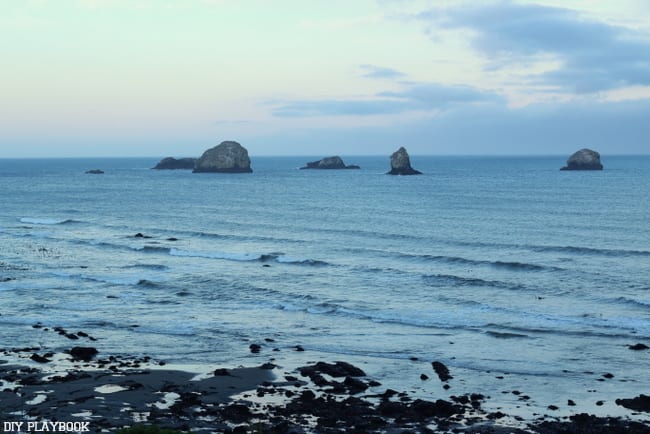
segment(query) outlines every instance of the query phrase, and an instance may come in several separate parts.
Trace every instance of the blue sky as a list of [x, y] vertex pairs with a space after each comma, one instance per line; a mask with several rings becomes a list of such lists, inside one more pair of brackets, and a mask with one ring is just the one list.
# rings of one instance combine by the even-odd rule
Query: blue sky
[[607, 154], [650, 154], [650, 3], [643, 0], [484, 1], [360, 0], [27, 0], [0, 2], [0, 44], [4, 66], [0, 84], [0, 157], [135, 156], [195, 156], [224, 140], [238, 140], [254, 155], [385, 155], [404, 145], [411, 154], [567, 154], [586, 146]]

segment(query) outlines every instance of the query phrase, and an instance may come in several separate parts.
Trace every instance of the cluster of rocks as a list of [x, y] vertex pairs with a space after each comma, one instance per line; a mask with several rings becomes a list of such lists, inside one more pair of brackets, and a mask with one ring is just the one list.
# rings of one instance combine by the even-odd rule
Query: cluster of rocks
[[[251, 164], [248, 152], [242, 145], [234, 141], [224, 141], [218, 145], [205, 151], [200, 158], [179, 158], [167, 157], [163, 159], [152, 168], [158, 170], [191, 170], [195, 173], [207, 172], [226, 173], [252, 173]], [[396, 175], [413, 175], [422, 173], [411, 167], [409, 155], [404, 147], [400, 147], [390, 158], [391, 169], [387, 174]], [[360, 169], [359, 165], [346, 165], [340, 156], [332, 156], [308, 163], [300, 169], [319, 169], [328, 170], [351, 169]]]
[[[178, 159], [171, 157], [163, 158], [153, 169], [162, 170], [176, 170], [181, 169], [192, 170], [196, 173], [206, 172], [229, 173], [252, 173], [251, 162], [246, 149], [236, 141], [224, 141], [218, 145], [205, 151], [200, 158], [182, 158]], [[586, 148], [578, 151], [571, 155], [567, 161], [567, 165], [560, 170], [602, 170], [603, 166], [600, 161], [600, 153]], [[409, 155], [405, 147], [401, 147], [390, 156], [390, 162], [391, 170], [386, 174], [395, 175], [417, 175], [422, 173], [411, 166]], [[321, 169], [325, 170], [360, 169], [359, 165], [346, 165], [340, 156], [333, 156], [306, 163], [301, 169]], [[100, 171], [89, 171], [86, 173], [104, 173]]]
[[224, 141], [218, 145], [205, 151], [200, 158], [182, 158], [178, 159], [171, 157], [167, 157], [163, 159], [152, 168], [158, 170], [191, 170], [195, 173], [211, 172], [216, 173], [252, 173], [250, 158], [247, 151], [242, 145], [235, 141]]
[[[49, 364], [47, 373], [38, 368], [0, 361], [0, 414], [5, 414], [7, 420], [30, 418], [53, 420], [67, 420], [86, 414], [94, 430], [112, 430], [133, 424], [133, 414], [145, 415], [141, 423], [185, 431], [207, 430], [228, 433], [264, 432], [269, 433], [419, 432], [424, 433], [444, 432], [485, 433], [532, 433], [581, 432], [594, 434], [633, 433], [650, 434], [650, 425], [623, 418], [603, 417], [582, 413], [562, 418], [546, 416], [527, 423], [521, 417], [485, 409], [491, 398], [480, 393], [470, 393], [424, 399], [407, 392], [385, 388], [360, 368], [344, 361], [312, 362], [292, 370], [285, 370], [270, 361], [256, 367], [231, 369], [219, 368], [197, 379], [193, 373], [159, 368], [165, 364], [146, 357], [112, 356], [102, 357], [95, 347], [75, 346], [57, 355], [37, 347], [0, 350], [0, 355]], [[637, 412], [650, 413], [650, 396], [642, 394], [636, 397], [616, 399], [615, 404]], [[439, 361], [432, 361], [430, 367], [448, 391], [452, 376], [449, 367]], [[72, 333], [60, 327], [48, 328], [37, 322], [33, 328], [54, 332], [68, 339], [95, 339], [83, 332]], [[66, 358], [74, 364], [53, 376], [52, 370], [57, 371], [56, 361]], [[266, 347], [253, 343], [248, 348], [257, 356]], [[525, 401], [531, 398], [518, 391], [511, 391]], [[638, 344], [629, 346], [632, 351], [646, 350]], [[264, 342], [274, 344], [275, 340], [267, 337]], [[301, 346], [295, 346], [295, 351], [305, 351]], [[428, 375], [422, 374], [420, 378], [427, 381]], [[614, 377], [608, 373], [603, 380]], [[549, 410], [558, 410], [553, 404]], [[519, 428], [511, 424], [516, 420]], [[576, 405], [569, 399], [569, 406]]]
[[[200, 158], [183, 158], [165, 157], [151, 169], [162, 170], [191, 170], [195, 173], [207, 172], [222, 173], [252, 173], [250, 158], [247, 150], [236, 141], [225, 141], [220, 144], [205, 151]], [[600, 160], [600, 154], [590, 149], [584, 148], [571, 155], [564, 166], [559, 170], [602, 170], [603, 166]], [[386, 174], [395, 175], [417, 175], [423, 173], [412, 168], [409, 155], [404, 147], [401, 147], [390, 156], [390, 162], [391, 170]], [[340, 156], [333, 156], [306, 163], [307, 164], [299, 169], [321, 169], [328, 170], [351, 169], [360, 169], [359, 165], [346, 165]], [[88, 174], [105, 174], [101, 169], [94, 169], [84, 172]]]

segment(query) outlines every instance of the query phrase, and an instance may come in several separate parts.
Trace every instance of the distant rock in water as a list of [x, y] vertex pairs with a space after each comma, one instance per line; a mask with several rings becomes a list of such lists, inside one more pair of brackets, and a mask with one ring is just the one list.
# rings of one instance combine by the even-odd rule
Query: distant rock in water
[[337, 156], [332, 156], [316, 161], [312, 162], [308, 162], [306, 166], [300, 168], [303, 169], [360, 169], [360, 167], [356, 165], [345, 165], [341, 157]]
[[193, 172], [197, 173], [202, 172], [241, 173], [248, 173], [252, 172], [250, 165], [250, 161], [247, 150], [237, 142], [233, 141], [225, 141], [220, 144], [210, 149], [206, 150], [200, 158], [196, 162]]
[[600, 154], [597, 152], [586, 148], [578, 151], [571, 155], [567, 161], [567, 165], [560, 170], [602, 170], [603, 166], [600, 161]]
[[87, 174], [104, 174], [104, 171], [103, 171], [99, 169], [94, 169], [84, 172]]
[[194, 169], [197, 159], [193, 158], [183, 158], [177, 159], [172, 157], [168, 157], [163, 159], [154, 167], [151, 169], [162, 170], [181, 170]]
[[417, 175], [422, 173], [416, 170], [411, 167], [409, 155], [404, 147], [400, 147], [397, 151], [392, 154], [390, 158], [391, 170], [386, 174], [395, 175]]

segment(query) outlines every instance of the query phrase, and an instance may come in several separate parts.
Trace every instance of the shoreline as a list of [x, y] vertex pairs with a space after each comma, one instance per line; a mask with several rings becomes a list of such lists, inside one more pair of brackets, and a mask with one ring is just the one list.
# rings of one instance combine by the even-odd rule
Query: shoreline
[[[257, 366], [230, 368], [196, 366], [193, 373], [186, 367], [170, 366], [147, 357], [105, 357], [86, 349], [95, 347], [73, 347], [64, 353], [45, 353], [43, 348], [18, 348], [0, 351], [0, 411], [4, 422], [35, 421], [89, 422], [91, 432], [113, 432], [122, 427], [138, 424], [154, 424], [161, 427], [200, 432], [284, 432], [400, 432], [410, 430], [416, 432], [527, 433], [577, 432], [608, 433], [627, 432], [650, 433], [650, 397], [643, 394], [610, 398], [628, 415], [612, 417], [594, 407], [593, 415], [579, 410], [572, 414], [554, 415], [555, 407], [533, 419], [519, 417], [515, 408], [491, 408], [491, 396], [499, 393], [497, 389], [458, 394], [449, 384], [458, 380], [443, 363], [433, 361], [422, 380], [439, 381], [445, 393], [425, 400], [412, 392], [382, 387], [382, 380], [345, 361], [321, 360], [301, 366], [284, 369], [274, 357]], [[522, 390], [512, 392], [522, 404], [529, 398]], [[567, 403], [567, 397], [557, 397], [557, 402]], [[251, 354], [260, 349], [251, 344]]]

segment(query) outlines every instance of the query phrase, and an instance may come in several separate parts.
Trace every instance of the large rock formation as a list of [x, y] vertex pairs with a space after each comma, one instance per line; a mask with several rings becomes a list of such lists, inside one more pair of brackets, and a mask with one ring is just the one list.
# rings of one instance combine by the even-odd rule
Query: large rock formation
[[203, 154], [197, 161], [193, 171], [194, 173], [203, 172], [243, 173], [248, 173], [252, 172], [250, 165], [250, 161], [247, 150], [238, 143], [234, 141], [225, 141], [220, 144], [210, 149], [206, 150]]
[[178, 159], [171, 157], [167, 157], [158, 162], [156, 166], [151, 169], [164, 170], [191, 169], [194, 169], [197, 159], [193, 158], [182, 158]]
[[397, 151], [392, 154], [390, 158], [391, 166], [391, 170], [386, 174], [395, 175], [414, 175], [421, 174], [421, 172], [416, 170], [411, 167], [409, 155], [404, 147], [400, 147]]
[[571, 155], [567, 161], [567, 165], [560, 170], [602, 170], [603, 166], [600, 161], [600, 154], [597, 152], [586, 148], [578, 151]]
[[308, 162], [306, 166], [300, 168], [302, 169], [359, 169], [360, 167], [356, 165], [345, 165], [342, 159], [338, 156], [332, 156], [316, 161], [312, 162]]

